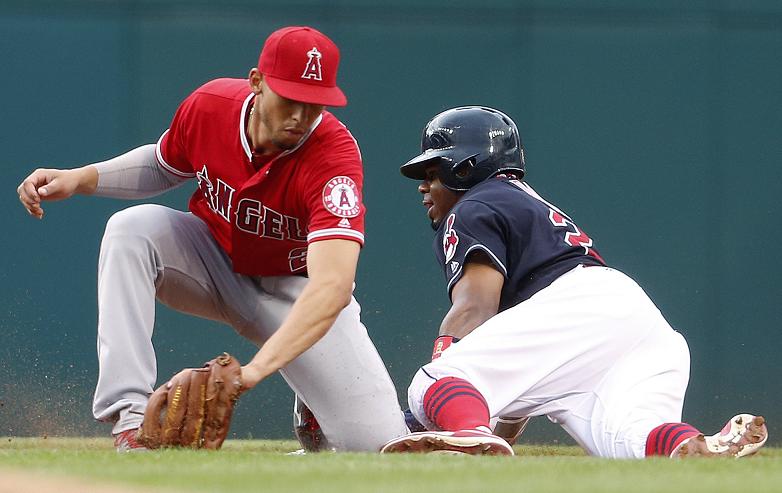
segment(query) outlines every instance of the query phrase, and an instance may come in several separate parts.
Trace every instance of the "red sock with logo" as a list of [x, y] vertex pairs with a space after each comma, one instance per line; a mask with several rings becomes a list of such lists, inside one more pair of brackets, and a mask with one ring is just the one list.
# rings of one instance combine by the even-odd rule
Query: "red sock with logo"
[[686, 423], [665, 423], [651, 430], [647, 438], [646, 445], [646, 457], [657, 455], [669, 457], [673, 451], [679, 445], [685, 440], [694, 436], [701, 434], [701, 432], [692, 426]]
[[438, 380], [432, 384], [424, 395], [423, 406], [427, 417], [442, 430], [449, 431], [455, 431], [482, 427], [489, 431], [489, 412], [487, 403], [481, 393], [471, 384], [466, 380], [454, 377], [447, 377]]

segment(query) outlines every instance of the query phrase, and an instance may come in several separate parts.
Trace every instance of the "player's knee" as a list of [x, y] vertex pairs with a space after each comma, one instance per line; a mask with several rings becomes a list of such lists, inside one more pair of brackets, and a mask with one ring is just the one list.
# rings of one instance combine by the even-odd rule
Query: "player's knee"
[[149, 255], [151, 240], [155, 235], [154, 229], [160, 228], [163, 222], [159, 212], [160, 206], [152, 204], [145, 204], [128, 208], [113, 214], [107, 222], [101, 245], [101, 256], [109, 255], [114, 256], [135, 256], [140, 253], [144, 255]]
[[117, 212], [112, 215], [107, 222], [104, 236], [117, 235], [132, 235], [137, 234], [142, 231], [151, 224], [155, 223], [156, 212], [161, 207], [154, 204], [141, 204], [143, 205], [134, 206]]

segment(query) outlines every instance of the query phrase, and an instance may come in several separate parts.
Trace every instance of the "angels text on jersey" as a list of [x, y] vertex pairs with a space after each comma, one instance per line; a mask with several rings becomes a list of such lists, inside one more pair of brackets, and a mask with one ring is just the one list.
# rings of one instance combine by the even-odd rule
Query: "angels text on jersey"
[[239, 230], [265, 238], [306, 242], [308, 232], [306, 227], [302, 227], [299, 218], [283, 214], [262, 204], [258, 199], [242, 198], [237, 204], [235, 213], [231, 214], [232, 200], [236, 190], [218, 178], [213, 185], [209, 177], [207, 164], [196, 174], [199, 188], [202, 192], [211, 210], [230, 224], [232, 215], [234, 217], [235, 225]]

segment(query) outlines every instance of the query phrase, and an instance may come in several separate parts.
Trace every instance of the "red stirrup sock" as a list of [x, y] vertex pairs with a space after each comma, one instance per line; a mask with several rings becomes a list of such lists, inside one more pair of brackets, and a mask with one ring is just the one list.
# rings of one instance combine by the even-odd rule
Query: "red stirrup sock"
[[489, 411], [486, 401], [479, 391], [471, 384], [465, 380], [454, 377], [448, 377], [437, 380], [429, 387], [424, 396], [423, 405], [427, 417], [442, 430], [451, 431], [473, 429], [484, 427], [486, 431], [490, 430], [489, 425]]
[[665, 423], [651, 430], [647, 438], [645, 451], [647, 457], [657, 455], [669, 457], [673, 451], [680, 444], [685, 440], [694, 436], [701, 434], [701, 432], [689, 424], [683, 423]]

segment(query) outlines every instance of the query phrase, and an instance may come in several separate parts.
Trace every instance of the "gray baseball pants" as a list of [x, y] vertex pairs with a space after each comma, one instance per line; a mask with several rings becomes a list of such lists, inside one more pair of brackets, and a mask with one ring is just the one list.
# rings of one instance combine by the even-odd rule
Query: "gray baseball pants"
[[[98, 351], [100, 370], [93, 405], [95, 419], [114, 422], [113, 434], [138, 427], [157, 376], [156, 356], [152, 342], [156, 299], [178, 311], [225, 323], [259, 347], [277, 330], [307, 282], [306, 278], [298, 276], [256, 277], [238, 274], [232, 271], [230, 259], [215, 241], [204, 222], [192, 214], [157, 205], [146, 204], [129, 208], [117, 213], [108, 221], [101, 247], [98, 276]], [[407, 432], [393, 383], [359, 316], [361, 307], [353, 300], [340, 314], [326, 336], [280, 371], [284, 379], [311, 409], [321, 425], [330, 447], [336, 450], [376, 451], [386, 442]]]

